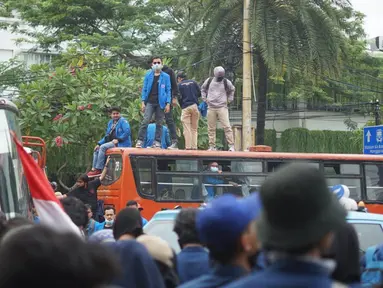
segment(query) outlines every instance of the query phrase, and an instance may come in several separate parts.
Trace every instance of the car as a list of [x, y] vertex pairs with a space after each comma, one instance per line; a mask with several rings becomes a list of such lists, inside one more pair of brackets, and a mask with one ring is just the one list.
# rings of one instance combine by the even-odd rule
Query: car
[[[358, 235], [361, 251], [365, 252], [368, 247], [383, 243], [383, 215], [379, 214], [367, 213], [350, 211], [347, 216], [347, 221], [353, 225]], [[181, 249], [178, 243], [178, 238], [176, 234], [173, 230], [175, 219], [180, 210], [168, 210], [157, 212], [144, 228], [146, 234], [158, 236], [167, 241], [177, 254]]]

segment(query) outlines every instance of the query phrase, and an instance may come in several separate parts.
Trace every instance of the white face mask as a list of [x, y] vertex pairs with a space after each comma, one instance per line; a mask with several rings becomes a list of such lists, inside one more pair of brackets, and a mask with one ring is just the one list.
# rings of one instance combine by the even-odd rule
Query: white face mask
[[153, 64], [152, 66], [152, 70], [156, 71], [160, 71], [163, 67], [163, 65], [161, 64]]
[[213, 172], [218, 172], [219, 171], [218, 167], [212, 167], [209, 169]]
[[110, 221], [105, 219], [105, 225], [110, 226], [112, 226], [114, 222], [114, 220], [110, 220]]

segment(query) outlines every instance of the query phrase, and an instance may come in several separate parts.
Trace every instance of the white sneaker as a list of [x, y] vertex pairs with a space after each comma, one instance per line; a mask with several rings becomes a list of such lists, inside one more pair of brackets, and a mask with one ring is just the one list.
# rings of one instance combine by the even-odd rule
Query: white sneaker
[[208, 149], [208, 151], [216, 151], [216, 147], [212, 146], [211, 145]]
[[229, 150], [227, 151], [234, 152], [235, 150], [235, 149], [234, 145], [230, 145], [229, 148]]

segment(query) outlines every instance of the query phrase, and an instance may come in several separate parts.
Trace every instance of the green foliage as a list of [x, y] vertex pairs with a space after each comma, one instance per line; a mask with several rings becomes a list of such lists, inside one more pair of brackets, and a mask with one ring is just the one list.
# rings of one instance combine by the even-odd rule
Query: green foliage
[[[108, 57], [101, 55], [98, 49], [88, 47], [83, 45], [79, 53], [77, 47], [73, 47], [62, 57], [68, 62], [64, 65], [56, 67], [54, 72], [48, 71], [44, 65], [37, 65], [32, 68], [35, 74], [33, 81], [20, 85], [20, 95], [17, 101], [21, 115], [21, 125], [24, 135], [40, 136], [48, 143], [48, 169], [53, 172], [66, 163], [66, 171], [78, 171], [90, 166], [91, 152], [96, 143], [104, 134], [108, 117], [107, 108], [113, 106], [121, 106], [123, 115], [129, 120], [133, 133], [133, 139], [135, 139], [141, 117], [140, 110], [140, 91], [145, 71], [128, 65], [124, 62], [115, 64], [111, 64]], [[82, 67], [71, 71], [68, 67]]]
[[53, 47], [58, 48], [62, 42], [67, 41], [85, 42], [94, 47], [107, 50], [131, 61], [138, 60], [131, 53], [141, 49], [147, 49], [149, 45], [156, 44], [160, 35], [168, 26], [165, 18], [161, 17], [159, 8], [142, 0], [135, 1], [131, 0], [73, 0], [69, 1], [53, 0], [5, 0], [4, 3], [8, 11], [16, 9], [20, 14], [23, 21], [36, 29], [25, 29], [21, 23], [9, 24], [8, 28], [28, 36], [34, 37], [42, 48], [49, 49]]
[[[359, 130], [354, 132], [348, 131], [313, 131], [303, 128], [292, 128], [284, 131], [281, 136], [281, 151], [286, 152], [316, 153], [329, 153], [360, 154], [362, 151], [363, 139]], [[352, 141], [356, 139], [359, 141]]]

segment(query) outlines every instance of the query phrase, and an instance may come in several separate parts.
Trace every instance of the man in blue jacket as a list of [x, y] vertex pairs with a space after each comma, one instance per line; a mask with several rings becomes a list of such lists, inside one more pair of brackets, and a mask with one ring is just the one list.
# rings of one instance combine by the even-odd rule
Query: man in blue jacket
[[163, 67], [161, 57], [152, 57], [152, 71], [147, 72], [144, 79], [141, 100], [142, 98], [141, 111], [145, 113], [140, 126], [138, 136], [138, 140], [136, 144], [136, 148], [142, 148], [147, 132], [148, 125], [153, 115], [155, 115], [156, 127], [156, 131], [154, 147], [157, 148], [161, 148], [161, 143], [162, 127], [165, 115], [164, 113], [170, 113], [171, 93], [171, 83], [169, 75], [161, 70]]
[[106, 158], [105, 154], [108, 149], [116, 147], [131, 147], [131, 133], [130, 126], [127, 120], [123, 117], [121, 117], [121, 111], [119, 107], [113, 107], [110, 109], [112, 118], [108, 123], [105, 137], [100, 140], [97, 144], [94, 149], [93, 164], [93, 168], [88, 174], [89, 177], [95, 177], [100, 175], [105, 165]]
[[[154, 144], [155, 139], [156, 127], [155, 120], [152, 120], [147, 129], [147, 134], [143, 145], [142, 148], [152, 148]], [[162, 149], [167, 149], [171, 144], [169, 132], [169, 130], [166, 126], [162, 126], [161, 146]]]

